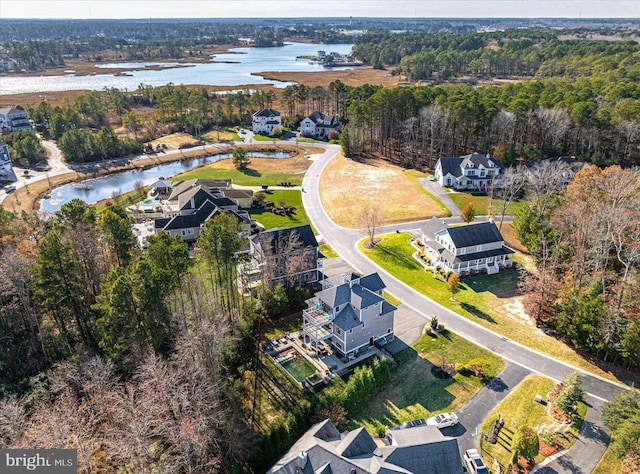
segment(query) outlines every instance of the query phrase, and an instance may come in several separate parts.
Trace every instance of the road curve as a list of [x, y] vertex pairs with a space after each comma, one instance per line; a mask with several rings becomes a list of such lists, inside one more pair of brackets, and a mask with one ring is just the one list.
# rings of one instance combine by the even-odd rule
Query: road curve
[[[364, 236], [360, 231], [339, 226], [332, 221], [323, 209], [320, 198], [319, 177], [327, 163], [341, 150], [338, 145], [324, 145], [327, 151], [316, 158], [304, 177], [302, 201], [308, 216], [322, 238], [331, 245], [338, 254], [356, 270], [365, 274], [377, 271], [383, 278], [387, 286], [387, 290], [406, 305], [427, 319], [435, 316], [450, 329], [465, 338], [501, 356], [505, 359], [531, 371], [560, 381], [571, 371], [580, 370], [584, 387], [587, 393], [600, 400], [611, 400], [617, 393], [626, 388], [625, 386], [584, 371], [519, 344], [489, 330], [444, 307], [413, 289], [388, 273], [362, 254], [357, 248], [357, 242]], [[422, 222], [415, 222], [388, 226], [381, 231], [395, 229], [402, 230], [417, 229]]]

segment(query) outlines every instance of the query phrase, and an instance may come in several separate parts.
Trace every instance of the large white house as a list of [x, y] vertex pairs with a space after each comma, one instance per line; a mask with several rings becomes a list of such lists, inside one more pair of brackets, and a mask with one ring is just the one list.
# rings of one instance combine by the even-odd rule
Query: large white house
[[498, 187], [502, 185], [502, 179], [504, 172], [504, 168], [502, 164], [494, 158], [477, 153], [456, 158], [444, 157], [439, 159], [435, 168], [435, 174], [437, 182], [442, 186], [449, 187], [459, 190], [467, 190], [484, 191], [489, 190], [491, 186]]
[[270, 136], [274, 136], [274, 128], [282, 129], [282, 119], [279, 111], [270, 108], [268, 109], [263, 109], [253, 114], [252, 125], [252, 131], [257, 134], [266, 134]]
[[440, 266], [447, 272], [452, 271], [461, 276], [477, 272], [485, 271], [489, 274], [498, 273], [502, 268], [511, 267], [513, 262], [509, 256], [515, 252], [503, 244], [504, 240], [493, 221], [459, 226], [451, 227], [443, 221], [434, 217], [423, 226], [421, 230], [425, 254], [431, 261], [432, 267]]
[[304, 135], [319, 138], [328, 138], [330, 131], [334, 130], [340, 132], [341, 126], [337, 115], [326, 115], [318, 111], [316, 111], [302, 120], [300, 123], [299, 131]]
[[366, 276], [351, 274], [333, 277], [322, 281], [323, 290], [307, 301], [308, 309], [303, 310], [303, 328], [302, 333], [305, 343], [310, 344], [318, 353], [318, 345], [323, 341], [327, 341], [340, 356], [352, 360], [362, 351], [375, 344], [382, 345], [394, 339], [394, 313], [397, 308], [384, 299], [383, 293], [386, 286], [376, 272]]
[[15, 131], [19, 129], [31, 129], [31, 127], [27, 113], [23, 110], [10, 107], [0, 109], [0, 130]]

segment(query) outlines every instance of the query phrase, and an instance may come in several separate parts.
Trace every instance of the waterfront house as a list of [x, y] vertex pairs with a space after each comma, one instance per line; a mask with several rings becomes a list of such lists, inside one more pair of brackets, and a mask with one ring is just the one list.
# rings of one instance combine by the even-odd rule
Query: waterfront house
[[319, 138], [328, 138], [330, 132], [334, 129], [337, 133], [341, 130], [342, 126], [339, 121], [337, 115], [326, 115], [318, 111], [316, 111], [301, 121], [299, 129], [304, 136]]
[[271, 136], [275, 135], [274, 129], [278, 128], [282, 131], [282, 120], [280, 112], [269, 107], [268, 109], [263, 109], [253, 114], [252, 123], [252, 131], [257, 134], [263, 134]]
[[12, 107], [0, 108], [0, 131], [7, 131], [12, 132], [21, 129], [26, 129], [30, 130], [32, 129], [27, 112], [23, 110]]

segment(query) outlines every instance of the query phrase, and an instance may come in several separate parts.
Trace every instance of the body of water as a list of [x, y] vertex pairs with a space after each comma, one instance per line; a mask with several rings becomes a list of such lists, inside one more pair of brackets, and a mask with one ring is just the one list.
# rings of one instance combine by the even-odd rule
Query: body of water
[[[192, 169], [200, 165], [211, 163], [224, 159], [232, 158], [232, 154], [220, 154], [201, 158], [185, 160], [178, 162], [168, 163], [143, 170], [131, 170], [66, 185], [54, 189], [49, 198], [41, 200], [40, 211], [45, 212], [55, 212], [64, 204], [76, 198], [83, 200], [88, 204], [93, 204], [103, 199], [135, 190], [135, 184], [139, 181], [148, 186], [163, 177], [168, 179], [175, 175]], [[286, 152], [247, 152], [248, 156], [279, 159], [280, 158], [287, 158], [291, 155]]]
[[[201, 63], [189, 64], [185, 67], [167, 69], [158, 71], [150, 70], [130, 71], [121, 76], [115, 76], [110, 74], [83, 76], [76, 76], [72, 74], [57, 76], [40, 76], [0, 77], [0, 95], [52, 91], [81, 90], [100, 90], [106, 87], [132, 91], [142, 83], [146, 85], [161, 86], [171, 82], [175, 84], [195, 84], [225, 86], [236, 86], [250, 84], [272, 84], [278, 87], [284, 87], [291, 83], [269, 80], [251, 74], [268, 71], [291, 72], [310, 72], [327, 70], [320, 64], [304, 59], [297, 59], [295, 57], [316, 55], [318, 50], [348, 54], [351, 50], [353, 44], [328, 44], [286, 43], [283, 47], [259, 48], [235, 48], [225, 53], [215, 54], [214, 63]], [[138, 65], [142, 67], [157, 64], [152, 62], [129, 63], [126, 66]], [[119, 67], [114, 64], [102, 64], [101, 67]], [[349, 69], [348, 67], [333, 69]]]

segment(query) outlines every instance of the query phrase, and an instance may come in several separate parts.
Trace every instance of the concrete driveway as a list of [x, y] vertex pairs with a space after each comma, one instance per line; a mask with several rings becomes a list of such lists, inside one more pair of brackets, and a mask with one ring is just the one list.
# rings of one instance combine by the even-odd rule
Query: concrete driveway
[[441, 186], [435, 181], [431, 181], [427, 178], [419, 178], [418, 180], [424, 189], [428, 192], [438, 197], [451, 213], [452, 216], [459, 216], [461, 213], [461, 209], [454, 203], [446, 189]]

